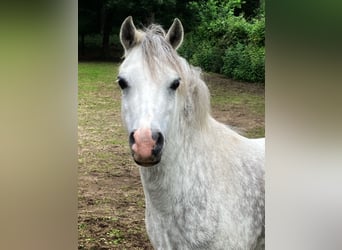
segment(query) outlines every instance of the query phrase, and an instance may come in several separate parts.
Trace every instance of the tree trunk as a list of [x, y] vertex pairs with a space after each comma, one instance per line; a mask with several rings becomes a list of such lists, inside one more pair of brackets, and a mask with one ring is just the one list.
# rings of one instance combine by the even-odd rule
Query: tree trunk
[[81, 35], [81, 56], [85, 56], [85, 35], [83, 32]]
[[108, 59], [111, 57], [110, 52], [110, 35], [113, 23], [113, 12], [110, 10], [108, 10], [104, 12], [104, 20], [102, 34], [102, 55], [104, 59]]
[[155, 22], [155, 14], [152, 10], [152, 12], [150, 12], [150, 14], [147, 18], [147, 25], [149, 25]]

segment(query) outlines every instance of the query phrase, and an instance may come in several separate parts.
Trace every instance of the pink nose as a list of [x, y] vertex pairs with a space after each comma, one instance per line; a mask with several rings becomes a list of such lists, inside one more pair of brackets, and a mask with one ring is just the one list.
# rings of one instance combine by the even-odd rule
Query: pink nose
[[156, 142], [153, 140], [152, 136], [152, 132], [150, 129], [144, 128], [143, 129], [139, 129], [134, 132], [133, 136], [134, 140], [134, 144], [132, 145], [132, 149], [135, 154], [140, 158], [144, 160], [145, 159], [151, 158], [152, 154], [152, 151], [154, 147]]
[[134, 159], [138, 164], [143, 165], [151, 165], [155, 164], [160, 161], [162, 147], [163, 149], [164, 139], [163, 135], [159, 132], [155, 132], [148, 128], [139, 128], [130, 134], [130, 144]]

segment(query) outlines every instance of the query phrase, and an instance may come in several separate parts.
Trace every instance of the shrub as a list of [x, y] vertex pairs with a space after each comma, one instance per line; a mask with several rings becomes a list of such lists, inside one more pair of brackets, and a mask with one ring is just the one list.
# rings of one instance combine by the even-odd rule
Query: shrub
[[179, 54], [186, 58], [186, 59], [190, 61], [194, 53], [196, 52], [197, 48], [197, 41], [195, 40], [196, 36], [194, 36], [193, 32], [192, 32], [185, 34], [185, 36], [183, 42], [181, 46], [178, 50]]
[[229, 77], [237, 80], [241, 80], [253, 82], [264, 82], [265, 78], [264, 73], [265, 68], [264, 65], [265, 51], [264, 47], [258, 47], [254, 45], [246, 45], [239, 43], [234, 46], [227, 49], [223, 58], [223, 62], [222, 73]]
[[192, 29], [191, 33], [186, 35], [185, 41], [180, 50], [180, 54], [197, 66], [201, 67], [205, 70], [224, 74], [237, 80], [242, 80], [252, 82], [264, 82], [265, 28], [265, 24], [264, 11], [260, 8], [257, 15], [254, 19], [248, 20], [241, 15], [236, 17], [234, 14], [234, 8], [239, 8], [241, 1], [237, 0], [222, 1], [214, 0], [191, 2], [190, 5], [191, 9], [198, 14], [198, 26]]
[[261, 15], [260, 19], [256, 19], [252, 20], [253, 24], [252, 22], [251, 29], [249, 35], [249, 43], [251, 43], [255, 45], [260, 47], [264, 47], [265, 45], [265, 17]]
[[193, 65], [201, 66], [204, 70], [212, 72], [219, 72], [222, 66], [222, 54], [219, 48], [211, 45], [209, 42], [204, 41], [200, 45], [199, 43], [197, 49], [194, 53], [191, 59], [191, 63], [195, 64]]

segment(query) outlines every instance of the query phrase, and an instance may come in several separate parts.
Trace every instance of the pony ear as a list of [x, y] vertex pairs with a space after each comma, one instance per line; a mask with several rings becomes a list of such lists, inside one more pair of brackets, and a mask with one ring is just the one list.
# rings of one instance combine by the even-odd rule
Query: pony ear
[[121, 43], [125, 50], [125, 52], [126, 52], [135, 45], [137, 38], [137, 31], [135, 26], [134, 25], [133, 20], [131, 16], [128, 16], [124, 21], [121, 26], [120, 31], [120, 39]]
[[171, 45], [175, 50], [179, 48], [182, 43], [184, 35], [184, 32], [183, 27], [181, 21], [177, 18], [175, 18], [173, 23], [167, 33], [165, 38]]

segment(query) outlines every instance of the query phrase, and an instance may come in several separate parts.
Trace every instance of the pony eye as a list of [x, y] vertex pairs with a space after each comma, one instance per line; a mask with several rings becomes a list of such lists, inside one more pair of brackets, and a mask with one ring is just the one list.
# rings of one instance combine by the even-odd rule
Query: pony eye
[[128, 86], [128, 84], [126, 80], [120, 77], [118, 77], [117, 81], [119, 85], [122, 90], [127, 88]]
[[175, 90], [179, 87], [180, 83], [180, 78], [175, 80], [171, 83], [170, 88], [170, 89]]

